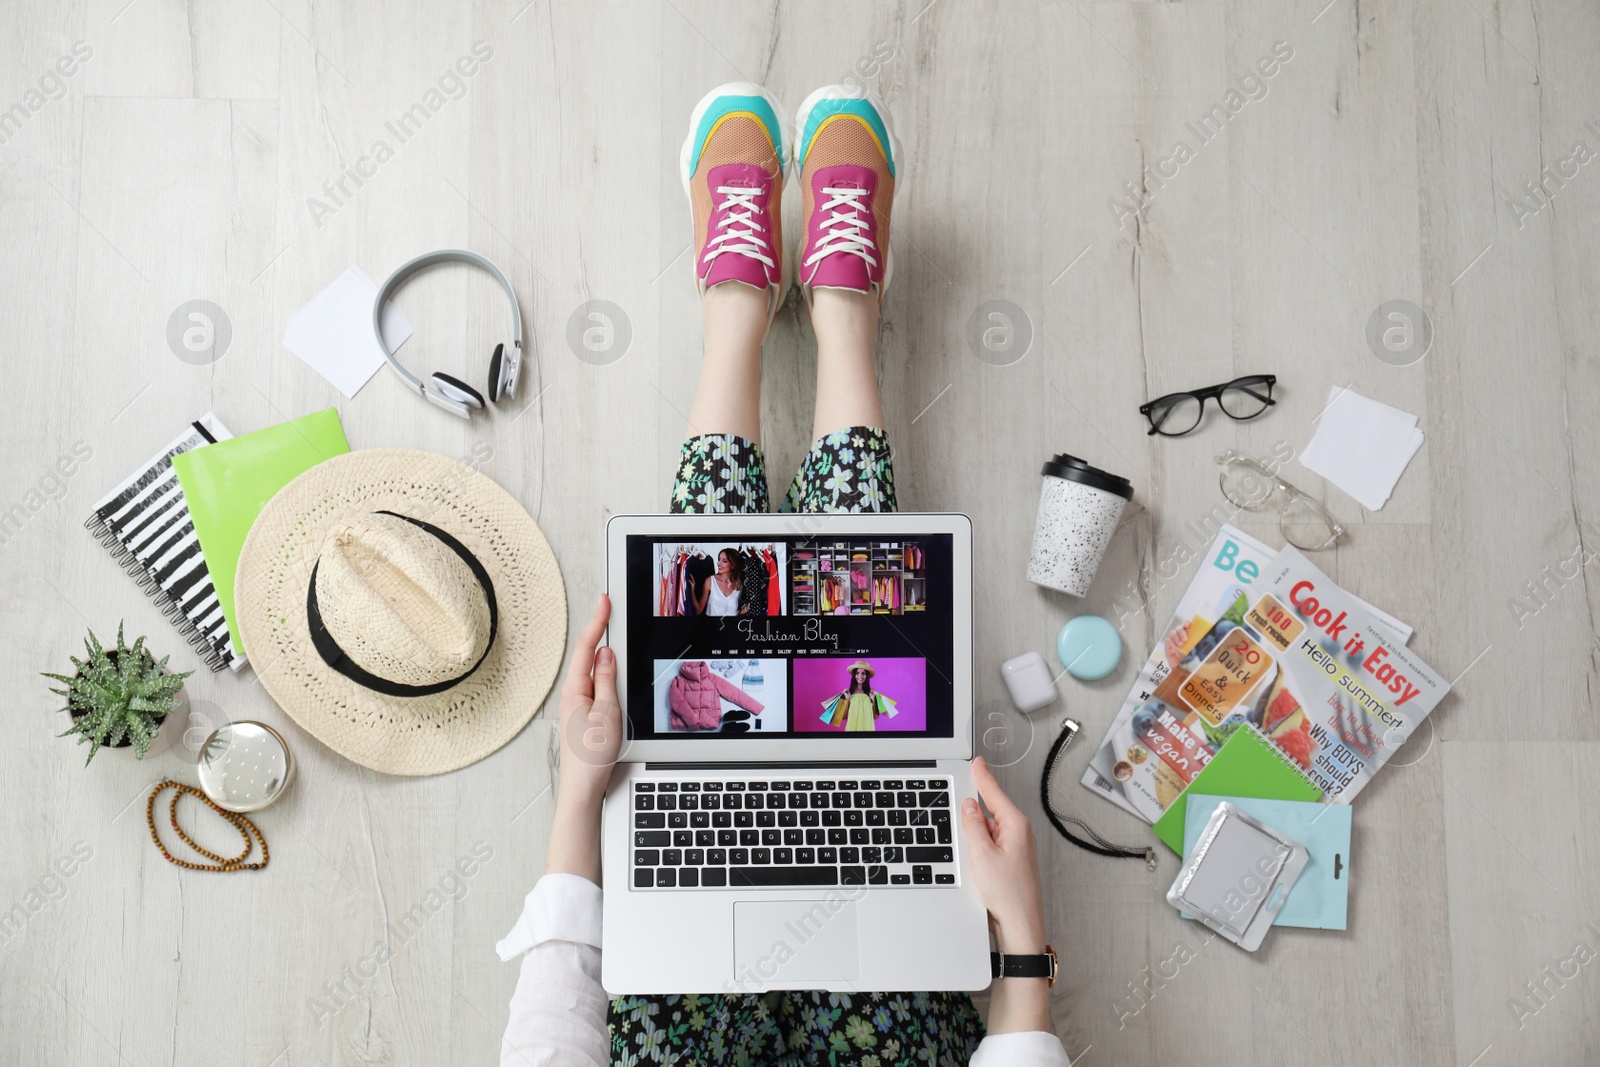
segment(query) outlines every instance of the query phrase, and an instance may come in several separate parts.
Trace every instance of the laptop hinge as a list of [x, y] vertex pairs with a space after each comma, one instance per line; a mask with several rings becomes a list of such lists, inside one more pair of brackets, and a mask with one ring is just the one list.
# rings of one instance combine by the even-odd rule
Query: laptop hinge
[[751, 770], [793, 772], [797, 769], [858, 769], [863, 767], [884, 768], [937, 768], [937, 760], [884, 760], [867, 763], [859, 761], [808, 761], [803, 763], [787, 762], [667, 762], [647, 761], [644, 765], [646, 770], [746, 771]]

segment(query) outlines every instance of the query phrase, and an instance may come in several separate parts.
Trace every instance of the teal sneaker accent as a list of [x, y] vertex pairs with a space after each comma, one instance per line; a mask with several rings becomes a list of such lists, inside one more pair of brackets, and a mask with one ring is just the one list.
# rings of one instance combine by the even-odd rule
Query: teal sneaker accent
[[689, 170], [690, 176], [696, 172], [703, 147], [717, 123], [722, 117], [735, 112], [749, 112], [759, 120], [771, 139], [777, 159], [783, 160], [781, 126], [775, 113], [767, 100], [759, 96], [725, 96], [717, 99], [704, 113], [695, 132]]
[[870, 101], [858, 98], [844, 99], [819, 100], [813, 107], [807, 119], [806, 127], [799, 135], [798, 165], [803, 167], [813, 137], [823, 122], [834, 115], [843, 114], [855, 115], [866, 122], [878, 140], [883, 149], [891, 177], [896, 177], [896, 162], [893, 156], [892, 144], [887, 128], [877, 110]]

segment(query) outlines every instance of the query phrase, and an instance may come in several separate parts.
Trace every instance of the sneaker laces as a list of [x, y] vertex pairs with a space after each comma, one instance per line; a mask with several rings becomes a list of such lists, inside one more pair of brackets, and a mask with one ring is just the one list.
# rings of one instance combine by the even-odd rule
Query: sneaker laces
[[872, 255], [875, 245], [868, 235], [869, 229], [865, 200], [869, 190], [857, 187], [823, 187], [822, 192], [830, 197], [819, 210], [830, 213], [822, 224], [823, 232], [812, 252], [804, 261], [803, 266], [809, 267], [829, 255], [842, 252], [858, 256], [871, 267], [877, 266], [877, 259]]
[[737, 253], [759, 261], [769, 268], [775, 267], [775, 260], [765, 251], [770, 247], [769, 242], [762, 236], [763, 228], [754, 216], [762, 213], [762, 208], [754, 201], [764, 191], [758, 187], [736, 186], [717, 186], [715, 192], [723, 198], [715, 209], [724, 216], [717, 226], [722, 232], [708, 239], [703, 261], [708, 264], [724, 253]]

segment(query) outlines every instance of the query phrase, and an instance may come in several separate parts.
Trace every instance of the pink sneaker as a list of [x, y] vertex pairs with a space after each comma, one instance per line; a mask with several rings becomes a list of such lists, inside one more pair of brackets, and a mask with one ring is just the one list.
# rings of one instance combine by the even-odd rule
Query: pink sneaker
[[875, 293], [880, 300], [891, 279], [890, 218], [899, 150], [881, 110], [862, 89], [833, 84], [813, 92], [802, 105], [797, 116], [796, 166], [802, 186], [804, 241], [798, 256], [798, 276], [805, 297], [817, 286]]
[[763, 88], [749, 83], [731, 83], [718, 87], [701, 99], [692, 113], [689, 134], [680, 152], [680, 175], [691, 204], [695, 228], [693, 243], [695, 277], [701, 296], [712, 286], [728, 282], [746, 284], [769, 292], [769, 323], [781, 302], [785, 282], [781, 225], [781, 197], [786, 165], [777, 101]]

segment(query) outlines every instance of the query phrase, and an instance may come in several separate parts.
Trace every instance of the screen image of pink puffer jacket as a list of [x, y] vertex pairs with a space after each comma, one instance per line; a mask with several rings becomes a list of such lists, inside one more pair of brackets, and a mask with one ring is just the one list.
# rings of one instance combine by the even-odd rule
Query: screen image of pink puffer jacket
[[722, 714], [720, 699], [725, 699], [755, 714], [760, 714], [765, 706], [714, 671], [704, 661], [689, 661], [682, 664], [669, 686], [668, 699], [671, 728], [683, 730], [714, 730], [720, 727]]

